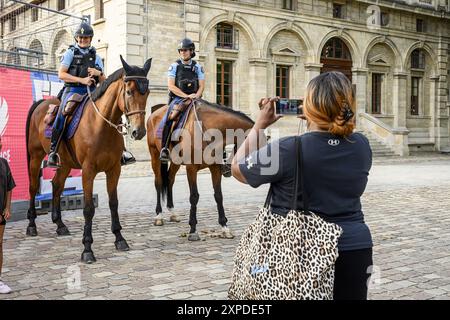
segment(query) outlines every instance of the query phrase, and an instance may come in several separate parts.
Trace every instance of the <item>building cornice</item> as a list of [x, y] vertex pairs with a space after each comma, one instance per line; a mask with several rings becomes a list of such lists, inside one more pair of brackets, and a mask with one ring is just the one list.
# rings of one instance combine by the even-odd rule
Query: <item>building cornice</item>
[[[232, 1], [226, 1], [226, 8], [223, 3], [209, 2], [201, 2], [200, 6], [201, 8], [221, 10], [225, 13], [231, 10], [235, 11], [237, 15], [241, 16], [246, 15], [277, 19], [287, 21], [291, 21], [294, 23], [305, 23], [333, 28], [343, 28], [349, 31], [353, 31], [371, 33], [375, 35], [382, 35], [409, 39], [414, 40], [418, 40], [418, 33], [413, 31], [404, 31], [400, 29], [387, 28], [383, 28], [380, 30], [372, 30], [367, 28], [366, 24], [343, 19], [327, 19], [313, 14], [298, 12], [286, 12], [286, 10], [274, 11], [273, 8], [265, 8], [261, 6], [258, 6], [258, 10], [255, 10], [256, 5], [239, 3]], [[427, 33], [419, 34], [419, 38], [431, 42], [437, 43], [443, 39], [445, 42], [450, 44], [450, 36], [438, 35]], [[412, 10], [411, 13], [419, 14], [418, 11]], [[444, 18], [450, 20], [450, 13]]]

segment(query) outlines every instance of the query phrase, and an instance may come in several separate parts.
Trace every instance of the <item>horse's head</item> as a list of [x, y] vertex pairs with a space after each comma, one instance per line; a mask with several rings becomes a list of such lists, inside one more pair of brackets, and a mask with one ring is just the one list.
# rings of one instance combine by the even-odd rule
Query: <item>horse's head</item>
[[142, 139], [146, 135], [145, 122], [146, 104], [149, 93], [149, 80], [147, 79], [147, 75], [151, 67], [152, 58], [147, 60], [142, 68], [135, 66], [131, 66], [120, 56], [124, 71], [124, 76], [123, 81], [124, 83], [122, 91], [123, 99], [120, 100], [119, 106], [127, 118], [131, 127], [131, 135], [133, 139], [138, 140]]

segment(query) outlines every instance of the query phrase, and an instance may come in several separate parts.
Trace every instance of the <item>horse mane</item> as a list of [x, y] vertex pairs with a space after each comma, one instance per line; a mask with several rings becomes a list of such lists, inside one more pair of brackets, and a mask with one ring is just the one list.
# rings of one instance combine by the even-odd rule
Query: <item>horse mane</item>
[[109, 86], [114, 82], [121, 78], [124, 74], [124, 69], [120, 68], [113, 73], [104, 81], [95, 90], [92, 94], [92, 101], [96, 101], [103, 96]]
[[199, 99], [201, 102], [209, 107], [212, 107], [221, 111], [232, 114], [236, 116], [245, 121], [247, 121], [253, 124], [254, 124], [254, 121], [244, 113], [240, 111], [238, 111], [226, 106], [214, 103], [212, 103], [202, 99]]

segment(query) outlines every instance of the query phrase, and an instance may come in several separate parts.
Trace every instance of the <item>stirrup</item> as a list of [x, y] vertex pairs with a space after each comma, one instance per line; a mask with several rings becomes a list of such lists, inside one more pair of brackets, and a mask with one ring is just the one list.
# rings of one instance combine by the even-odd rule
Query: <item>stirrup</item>
[[170, 162], [170, 152], [168, 148], [165, 147], [161, 149], [159, 160], [163, 163], [167, 163]]
[[[53, 152], [49, 154], [47, 162], [47, 167], [52, 168], [56, 168], [56, 169], [61, 167], [61, 162], [59, 154], [55, 152]], [[56, 156], [56, 161], [51, 161], [55, 159], [52, 158]]]
[[136, 163], [136, 160], [134, 156], [128, 151], [124, 151], [121, 158], [121, 166], [124, 166]]
[[231, 168], [231, 164], [225, 163], [224, 162], [221, 166], [221, 172], [224, 177], [231, 177], [232, 175]]

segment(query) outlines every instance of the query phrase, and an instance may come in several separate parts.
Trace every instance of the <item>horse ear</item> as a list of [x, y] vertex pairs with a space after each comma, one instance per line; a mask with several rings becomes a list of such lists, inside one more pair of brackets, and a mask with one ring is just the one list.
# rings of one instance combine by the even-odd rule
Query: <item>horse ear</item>
[[131, 68], [123, 58], [121, 54], [120, 56], [120, 60], [121, 58], [122, 65], [125, 71], [126, 76], [127, 75], [130, 74], [132, 70]]
[[149, 59], [145, 62], [144, 67], [143, 66], [146, 76], [150, 70], [152, 62], [152, 58]]

